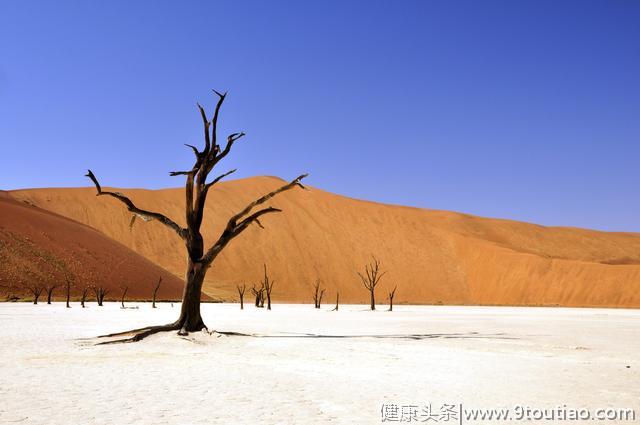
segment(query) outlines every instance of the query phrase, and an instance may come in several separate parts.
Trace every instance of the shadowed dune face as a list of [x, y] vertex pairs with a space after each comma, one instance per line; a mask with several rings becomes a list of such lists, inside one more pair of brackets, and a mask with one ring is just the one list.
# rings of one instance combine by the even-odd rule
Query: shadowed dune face
[[[0, 193], [0, 284], [4, 292], [20, 296], [26, 294], [25, 285], [36, 283], [44, 286], [59, 285], [54, 294], [58, 300], [64, 296], [65, 272], [72, 277], [72, 297], [77, 298], [84, 288], [90, 286], [103, 286], [109, 290], [107, 299], [117, 299], [122, 291], [121, 287], [128, 286], [127, 299], [150, 299], [154, 288], [159, 278], [164, 278], [158, 294], [158, 299], [178, 299], [182, 292], [182, 281], [170, 273], [121, 244], [96, 230], [77, 222], [42, 209], [13, 200], [5, 193]], [[88, 298], [94, 298], [91, 291]]]
[[[311, 188], [287, 192], [269, 203], [285, 212], [263, 217], [264, 231], [255, 225], [232, 242], [214, 264], [207, 277], [204, 290], [209, 295], [229, 300], [237, 298], [235, 284], [246, 283], [248, 288], [261, 279], [262, 264], [267, 263], [271, 279], [275, 280], [273, 295], [275, 301], [312, 302], [312, 284], [319, 277], [327, 290], [323, 301], [328, 304], [335, 301], [335, 292], [339, 289], [341, 302], [369, 302], [357, 274], [374, 255], [381, 260], [383, 269], [388, 270], [377, 290], [378, 304], [386, 303], [387, 292], [398, 285], [395, 303], [492, 304], [588, 306], [640, 306], [640, 234], [610, 233], [572, 228], [552, 228], [506, 220], [488, 219], [450, 212], [386, 205], [351, 199]], [[130, 229], [131, 216], [117, 200], [96, 196], [93, 188], [41, 189], [13, 191], [11, 196], [94, 227], [178, 276], [182, 276], [185, 266], [185, 249], [178, 237], [158, 223], [137, 221]], [[257, 177], [221, 183], [215, 187], [208, 199], [203, 229], [207, 244], [213, 243], [230, 217], [249, 201], [279, 186], [283, 181], [272, 177]], [[184, 226], [184, 189], [151, 190], [121, 189], [140, 207], [160, 211]]]

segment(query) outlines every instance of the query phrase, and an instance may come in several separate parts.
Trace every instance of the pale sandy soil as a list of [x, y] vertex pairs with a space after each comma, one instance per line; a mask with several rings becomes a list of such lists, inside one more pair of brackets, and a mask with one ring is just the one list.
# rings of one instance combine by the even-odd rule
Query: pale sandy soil
[[[45, 424], [102, 424], [333, 423], [358, 424], [381, 423], [381, 405], [463, 403], [465, 407], [492, 408], [521, 404], [543, 409], [557, 406], [633, 408], [640, 412], [640, 312], [636, 310], [399, 306], [395, 312], [366, 311], [364, 306], [342, 306], [340, 311], [316, 310], [306, 305], [276, 305], [271, 312], [249, 308], [241, 312], [235, 304], [204, 304], [204, 321], [215, 330], [251, 333], [270, 337], [236, 337], [202, 334], [181, 338], [172, 333], [153, 336], [140, 343], [97, 347], [85, 344], [79, 338], [174, 320], [179, 309], [163, 303], [156, 311], [141, 303], [138, 309], [121, 310], [117, 304], [88, 308], [4, 303], [0, 305], [0, 423]], [[306, 335], [353, 336], [342, 338], [314, 338]]]

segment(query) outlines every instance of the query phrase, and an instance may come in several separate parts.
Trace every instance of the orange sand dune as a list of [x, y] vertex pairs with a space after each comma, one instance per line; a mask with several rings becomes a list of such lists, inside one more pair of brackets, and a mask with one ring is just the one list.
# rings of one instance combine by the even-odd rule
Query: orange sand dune
[[[311, 283], [319, 276], [327, 290], [325, 302], [332, 302], [338, 289], [343, 302], [367, 302], [367, 295], [356, 274], [374, 253], [388, 272], [379, 287], [378, 300], [383, 304], [388, 290], [398, 284], [396, 301], [411, 303], [540, 305], [640, 307], [640, 234], [602, 232], [582, 229], [546, 227], [514, 221], [482, 218], [458, 213], [386, 205], [351, 199], [311, 188], [284, 193], [270, 203], [285, 212], [263, 217], [264, 230], [254, 226], [232, 242], [211, 268], [204, 289], [210, 296], [236, 300], [235, 285], [246, 281], [249, 287], [260, 280], [263, 262], [267, 264], [275, 282], [273, 296], [276, 301], [311, 302]], [[95, 196], [94, 188], [40, 189], [12, 191], [13, 196], [96, 228], [178, 276], [182, 276], [185, 264], [185, 253], [181, 241], [159, 223], [137, 221], [130, 230], [130, 213], [115, 199]], [[282, 180], [272, 177], [257, 177], [218, 184], [209, 197], [202, 231], [210, 244], [220, 232], [228, 217], [251, 200], [280, 185]], [[147, 190], [118, 189], [128, 195], [141, 207], [160, 211], [184, 224], [184, 189]]]
[[26, 286], [35, 283], [43, 286], [60, 285], [54, 292], [55, 298], [60, 299], [65, 296], [65, 273], [72, 277], [72, 298], [77, 298], [85, 286], [103, 286], [108, 289], [107, 299], [117, 299], [122, 292], [121, 287], [128, 286], [127, 299], [149, 299], [158, 280], [162, 276], [163, 282], [158, 292], [158, 299], [173, 299], [181, 297], [182, 281], [128, 248], [85, 225], [45, 210], [12, 199], [5, 193], [0, 192], [0, 287], [0, 292], [21, 296], [28, 294]]

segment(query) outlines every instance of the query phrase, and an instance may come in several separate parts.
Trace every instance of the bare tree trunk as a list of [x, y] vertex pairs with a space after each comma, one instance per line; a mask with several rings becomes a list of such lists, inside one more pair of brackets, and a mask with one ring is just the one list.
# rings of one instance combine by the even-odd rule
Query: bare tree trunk
[[84, 308], [85, 308], [85, 302], [88, 294], [89, 288], [85, 287], [82, 292], [81, 299], [81, 307]]
[[70, 308], [70, 282], [67, 278], [66, 281], [66, 308]]
[[128, 288], [126, 285], [123, 289], [123, 293], [121, 299], [121, 308], [124, 309], [125, 309], [125, 305], [124, 302], [128, 289]]
[[156, 296], [162, 281], [162, 277], [160, 277], [158, 283], [155, 288], [153, 292], [153, 295], [152, 308], [156, 308]]
[[237, 285], [237, 289], [239, 294], [240, 306], [241, 310], [243, 310], [244, 306], [243, 308], [244, 302], [243, 304], [244, 295], [246, 288], [246, 284], [241, 285], [243, 286]]
[[334, 311], [338, 311], [339, 307], [339, 292], [337, 292], [336, 295], [336, 304], [334, 309], [332, 310]]
[[394, 298], [397, 287], [397, 285], [396, 285], [393, 290], [389, 292], [389, 301], [390, 299], [389, 311], [393, 311], [393, 298]]
[[380, 261], [373, 257], [373, 261], [365, 266], [365, 269], [364, 273], [358, 273], [361, 279], [363, 285], [370, 293], [370, 306], [371, 310], [375, 310], [375, 288], [379, 283], [381, 279], [387, 272], [380, 271]]
[[107, 290], [103, 287], [94, 287], [93, 290], [95, 294], [98, 306], [103, 306], [103, 302], [106, 296], [106, 295], [109, 291]]
[[57, 286], [58, 285], [54, 285], [47, 288], [47, 304], [51, 304], [52, 296], [52, 294], [54, 290]]
[[206, 328], [201, 316], [200, 307], [201, 291], [206, 271], [207, 268], [200, 263], [193, 263], [189, 261], [180, 315], [178, 319], [174, 324], [179, 331], [179, 335], [185, 335], [191, 332], [199, 331]]
[[30, 290], [33, 296], [33, 304], [37, 306], [38, 302], [40, 296], [44, 289], [44, 288], [36, 286], [34, 286], [30, 288]]
[[[265, 263], [264, 265], [264, 273], [263, 288], [266, 294], [267, 304], [267, 310], [271, 310], [271, 294], [273, 286], [275, 282], [269, 279], [267, 272], [267, 268]], [[263, 302], [264, 304], [264, 299]]]

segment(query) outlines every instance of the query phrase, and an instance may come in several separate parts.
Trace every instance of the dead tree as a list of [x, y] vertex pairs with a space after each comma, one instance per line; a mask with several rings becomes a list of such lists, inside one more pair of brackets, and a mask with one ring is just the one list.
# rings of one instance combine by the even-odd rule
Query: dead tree
[[338, 311], [339, 307], [339, 292], [336, 292], [336, 303], [335, 308], [331, 311]]
[[[267, 273], [267, 267], [265, 263], [264, 265], [264, 277], [262, 283], [263, 288], [266, 295], [267, 305], [267, 310], [271, 310], [271, 294], [273, 286], [275, 282], [275, 281], [270, 280]], [[264, 303], [264, 298], [263, 300], [263, 305]]]
[[160, 277], [158, 282], [154, 289], [153, 294], [152, 308], [156, 308], [156, 299], [157, 293], [160, 287], [162, 281], [162, 277]]
[[395, 285], [393, 290], [389, 292], [389, 300], [390, 302], [389, 307], [389, 311], [393, 311], [393, 298], [394, 298], [397, 287], [397, 285]]
[[321, 289], [320, 286], [321, 282], [320, 279], [316, 279], [316, 280], [313, 287], [314, 289], [313, 297], [314, 299], [314, 306], [317, 310], [321, 308], [321, 303], [323, 296], [325, 292], [325, 289]]
[[169, 172], [171, 176], [185, 176], [186, 227], [181, 226], [175, 221], [163, 214], [139, 208], [130, 198], [121, 193], [103, 190], [93, 172], [89, 170], [87, 175], [95, 185], [98, 196], [110, 196], [123, 203], [133, 215], [132, 221], [138, 216], [145, 221], [156, 220], [167, 227], [179, 237], [185, 245], [188, 256], [186, 275], [180, 314], [175, 322], [161, 326], [153, 326], [109, 335], [110, 337], [129, 336], [114, 342], [129, 342], [138, 341], [152, 334], [163, 331], [178, 330], [180, 335], [206, 329], [200, 310], [200, 302], [202, 286], [207, 272], [217, 257], [232, 240], [254, 223], [261, 227], [260, 218], [265, 215], [282, 211], [273, 207], [255, 208], [262, 205], [278, 194], [296, 187], [303, 187], [301, 181], [307, 174], [302, 174], [288, 183], [255, 200], [230, 218], [220, 236], [209, 248], [205, 249], [201, 228], [208, 193], [212, 186], [236, 170], [226, 172], [208, 182], [208, 178], [213, 169], [228, 155], [236, 141], [243, 137], [245, 133], [234, 133], [228, 136], [224, 148], [218, 143], [217, 130], [219, 112], [226, 95], [214, 91], [218, 98], [213, 115], [210, 119], [202, 106], [198, 105], [203, 124], [204, 136], [204, 146], [201, 151], [196, 146], [188, 145], [196, 157], [193, 166], [186, 170]]
[[252, 286], [251, 290], [254, 295], [255, 299], [255, 307], [259, 308], [263, 308], [264, 306], [264, 286], [261, 284], [262, 285], [256, 288], [256, 285]]
[[66, 288], [66, 308], [70, 308], [70, 300], [71, 284], [70, 280], [68, 276], [65, 276]]
[[89, 288], [88, 287], [84, 287], [81, 296], [81, 307], [84, 308], [85, 308], [85, 301], [86, 301], [89, 290]]
[[33, 298], [33, 305], [38, 304], [38, 301], [40, 296], [44, 290], [44, 286], [34, 284], [34, 285], [29, 286], [29, 292], [32, 294]]
[[94, 287], [92, 288], [95, 295], [98, 306], [103, 306], [103, 302], [105, 298], [109, 291], [109, 290], [101, 286], [99, 287]]
[[364, 287], [370, 292], [370, 306], [371, 310], [375, 310], [375, 288], [378, 284], [386, 272], [380, 272], [380, 262], [374, 256], [372, 263], [365, 265], [365, 270], [364, 274], [359, 272], [358, 274]]
[[47, 287], [47, 304], [51, 304], [53, 291], [59, 286], [57, 285], [52, 285]]
[[238, 284], [237, 286], [238, 294], [239, 294], [240, 306], [241, 310], [243, 310], [243, 301], [246, 288], [246, 284], [242, 284], [242, 286]]
[[123, 287], [123, 292], [121, 298], [121, 308], [124, 309], [125, 309], [125, 306], [124, 301], [128, 290], [128, 286], [124, 286], [126, 287]]

